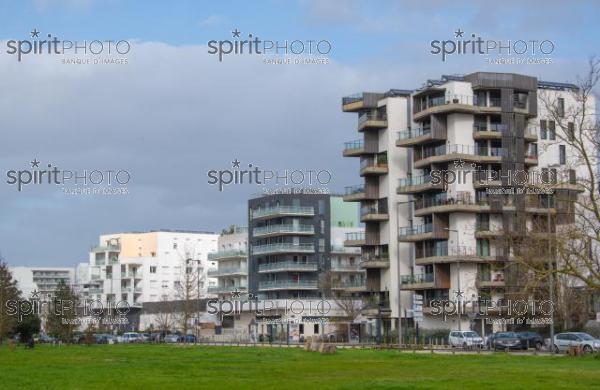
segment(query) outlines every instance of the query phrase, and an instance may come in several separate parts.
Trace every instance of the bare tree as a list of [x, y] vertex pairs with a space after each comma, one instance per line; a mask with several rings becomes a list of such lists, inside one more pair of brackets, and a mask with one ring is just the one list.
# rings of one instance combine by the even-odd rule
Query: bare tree
[[566, 276], [576, 284], [594, 290], [600, 290], [600, 191], [598, 155], [600, 148], [600, 129], [595, 110], [595, 90], [600, 79], [600, 61], [592, 57], [589, 61], [589, 68], [585, 76], [577, 78], [577, 87], [561, 98], [550, 91], [540, 91], [541, 108], [545, 111], [548, 119], [555, 123], [557, 143], [564, 145], [568, 153], [565, 170], [555, 177], [555, 201], [557, 212], [546, 224], [551, 227], [555, 225], [556, 234], [545, 234], [528, 240], [527, 244], [532, 248], [548, 248], [540, 252], [555, 259], [555, 264], [552, 268], [539, 261], [539, 255], [528, 258], [522, 255], [520, 261], [528, 266], [537, 279], [544, 280], [551, 274], [557, 276]]
[[165, 294], [161, 296], [161, 300], [159, 303], [155, 317], [156, 324], [159, 331], [163, 336], [169, 333], [175, 324], [176, 323], [175, 318], [173, 311], [173, 307], [172, 302], [169, 301], [168, 296]]

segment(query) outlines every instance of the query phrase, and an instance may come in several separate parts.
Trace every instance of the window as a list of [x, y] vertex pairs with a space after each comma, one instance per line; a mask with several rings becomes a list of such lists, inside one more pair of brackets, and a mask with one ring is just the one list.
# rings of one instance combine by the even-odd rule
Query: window
[[555, 140], [556, 138], [556, 125], [554, 121], [549, 121], [548, 126], [549, 139], [551, 140]]
[[177, 243], [173, 243], [173, 249], [177, 249]]
[[558, 98], [557, 105], [558, 116], [563, 117], [565, 116], [565, 105], [564, 98]]
[[572, 122], [568, 122], [568, 140], [570, 141], [574, 141], [575, 137], [575, 130], [574, 123]]
[[304, 324], [299, 324], [299, 334], [302, 335], [304, 334]]
[[314, 334], [319, 334], [319, 324], [314, 324]]
[[566, 149], [565, 145], [559, 145], [559, 163], [562, 165], [566, 164]]
[[157, 270], [157, 267], [155, 266], [150, 266], [150, 272], [151, 274], [155, 274]]
[[547, 139], [547, 121], [545, 120], [540, 120], [540, 139]]

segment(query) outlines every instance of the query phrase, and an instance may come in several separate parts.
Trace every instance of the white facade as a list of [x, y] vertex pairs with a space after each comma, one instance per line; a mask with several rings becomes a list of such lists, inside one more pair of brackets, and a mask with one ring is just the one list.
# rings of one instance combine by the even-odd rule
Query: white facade
[[176, 300], [187, 272], [199, 275], [194, 294], [204, 299], [207, 295], [209, 286], [217, 282], [206, 274], [212, 263], [207, 260], [208, 254], [216, 251], [218, 235], [210, 233], [182, 231], [153, 231], [144, 233], [129, 233], [102, 235], [97, 246], [90, 252], [89, 278], [92, 285], [89, 289], [89, 298], [107, 302], [127, 301], [132, 307], [140, 307], [143, 302], [157, 302], [163, 300]]
[[217, 283], [209, 287], [208, 292], [212, 294], [222, 294], [237, 290], [246, 292], [248, 287], [248, 231], [246, 227], [234, 227], [233, 231], [221, 234], [218, 238], [218, 248], [217, 252], [210, 254], [209, 258], [213, 263], [217, 262], [218, 266], [210, 270], [208, 275], [217, 279]]
[[47, 297], [54, 292], [59, 282], [64, 281], [69, 287], [74, 283], [74, 269], [69, 267], [11, 267], [10, 270], [14, 278], [17, 282], [19, 288], [25, 298], [31, 297], [32, 292], [37, 291], [40, 299]]

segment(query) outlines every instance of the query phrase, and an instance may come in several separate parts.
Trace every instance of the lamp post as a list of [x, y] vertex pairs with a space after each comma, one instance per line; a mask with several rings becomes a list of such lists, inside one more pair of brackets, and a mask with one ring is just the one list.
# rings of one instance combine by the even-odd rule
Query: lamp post
[[[461, 270], [460, 263], [460, 259], [458, 259], [456, 263], [457, 263], [457, 285], [458, 290], [459, 294], [462, 290], [461, 289], [461, 281], [460, 276]], [[452, 232], [456, 233], [456, 251], [455, 255], [458, 256], [459, 254], [459, 231], [456, 229], [445, 228], [443, 229], [449, 231], [447, 232]], [[460, 309], [459, 308], [458, 317], [458, 330], [460, 331], [462, 330]], [[461, 295], [457, 294], [457, 299], [460, 305], [460, 296]]]

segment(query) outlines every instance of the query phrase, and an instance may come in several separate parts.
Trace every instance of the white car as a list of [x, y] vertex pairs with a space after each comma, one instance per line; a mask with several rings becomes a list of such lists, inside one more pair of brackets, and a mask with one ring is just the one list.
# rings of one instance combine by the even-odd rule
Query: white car
[[472, 348], [482, 348], [484, 344], [483, 340], [476, 332], [472, 331], [451, 331], [449, 334], [449, 343], [451, 347], [459, 347], [467, 349]]
[[141, 342], [142, 340], [141, 336], [138, 333], [134, 332], [127, 332], [117, 338], [117, 339], [119, 343], [132, 343]]
[[600, 340], [595, 338], [587, 333], [579, 332], [568, 332], [564, 333], [560, 333], [554, 336], [554, 349], [556, 353], [568, 350], [570, 346], [578, 346], [582, 347], [583, 351], [587, 353], [595, 352], [596, 351], [600, 351]]

